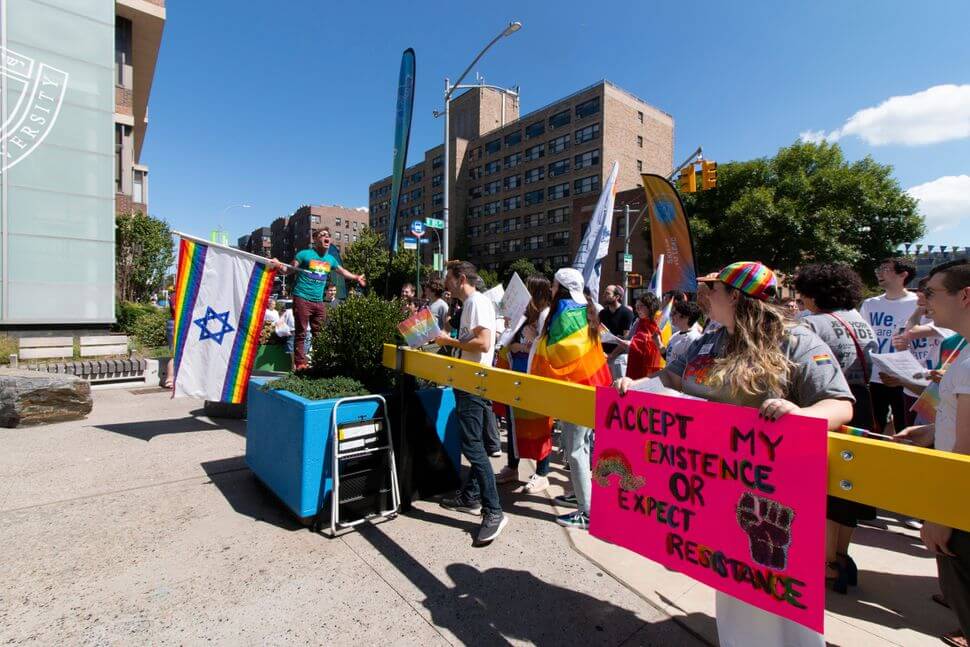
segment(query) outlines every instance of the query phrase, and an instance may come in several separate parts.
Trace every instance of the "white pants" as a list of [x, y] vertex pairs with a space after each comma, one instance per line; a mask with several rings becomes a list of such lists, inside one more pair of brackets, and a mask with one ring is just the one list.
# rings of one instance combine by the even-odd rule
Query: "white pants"
[[718, 632], [718, 640], [720, 647], [825, 647], [824, 636], [804, 626], [753, 606], [738, 599], [718, 591], [716, 595], [716, 621]]
[[615, 380], [626, 376], [626, 371], [628, 359], [628, 353], [623, 353], [608, 361], [613, 379]]

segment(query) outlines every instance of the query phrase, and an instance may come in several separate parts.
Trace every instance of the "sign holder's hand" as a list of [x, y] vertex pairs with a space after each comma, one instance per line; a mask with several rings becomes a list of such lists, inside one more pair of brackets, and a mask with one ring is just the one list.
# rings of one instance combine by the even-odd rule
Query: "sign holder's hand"
[[774, 421], [789, 413], [797, 412], [800, 408], [792, 402], [781, 398], [771, 398], [763, 402], [759, 411], [759, 416], [766, 419]]

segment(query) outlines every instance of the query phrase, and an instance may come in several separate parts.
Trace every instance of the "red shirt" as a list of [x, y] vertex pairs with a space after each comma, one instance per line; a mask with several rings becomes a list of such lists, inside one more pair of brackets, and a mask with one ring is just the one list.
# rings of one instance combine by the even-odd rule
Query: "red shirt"
[[655, 339], [660, 333], [658, 326], [653, 320], [640, 318], [637, 321], [629, 350], [626, 376], [633, 379], [640, 379], [660, 370], [661, 355]]

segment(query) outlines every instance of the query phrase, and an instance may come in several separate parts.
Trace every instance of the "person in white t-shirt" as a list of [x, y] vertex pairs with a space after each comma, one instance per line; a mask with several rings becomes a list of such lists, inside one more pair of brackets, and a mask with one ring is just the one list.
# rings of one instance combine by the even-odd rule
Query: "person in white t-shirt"
[[896, 350], [910, 350], [919, 362], [932, 371], [939, 365], [941, 344], [943, 340], [952, 335], [953, 331], [936, 325], [931, 317], [926, 315], [926, 303], [923, 291], [928, 280], [927, 276], [919, 282], [919, 286], [916, 291], [917, 297], [917, 307], [906, 323], [906, 330], [893, 338], [893, 345]]
[[[935, 424], [907, 428], [897, 435], [897, 439], [906, 439], [925, 446], [934, 446], [937, 450], [970, 455], [970, 354], [964, 354], [946, 370], [940, 385], [940, 401], [936, 411]], [[927, 548], [937, 555], [941, 589], [948, 604], [959, 620], [961, 632], [950, 632], [943, 639], [951, 644], [957, 644], [970, 634], [970, 533], [926, 520], [921, 530], [921, 537]], [[939, 265], [932, 269], [924, 292], [927, 305], [927, 313], [937, 324], [951, 329], [966, 338], [970, 338], [970, 260], [962, 259]]]
[[277, 304], [275, 299], [270, 298], [267, 303], [267, 307], [264, 314], [264, 325], [269, 324], [275, 324], [280, 320], [280, 315], [277, 309]]
[[[892, 342], [894, 336], [905, 331], [906, 323], [917, 307], [917, 295], [904, 287], [915, 275], [915, 265], [907, 258], [892, 258], [882, 261], [875, 271], [879, 285], [886, 291], [883, 295], [866, 299], [859, 312], [875, 333], [878, 346], [875, 354], [884, 354], [896, 352]], [[895, 431], [906, 427], [907, 415], [903, 387], [885, 385], [877, 372], [871, 376], [870, 387], [874, 415], [881, 426], [891, 411]]]
[[[492, 402], [476, 395], [455, 389], [456, 411], [461, 437], [461, 451], [471, 466], [468, 480], [455, 496], [442, 498], [441, 505], [446, 508], [475, 515], [482, 515], [482, 523], [477, 536], [477, 543], [482, 544], [490, 542], [498, 536], [509, 521], [502, 511], [494, 474], [485, 446], [485, 435]], [[495, 348], [495, 311], [493, 303], [475, 288], [479, 278], [476, 267], [466, 261], [449, 261], [444, 285], [453, 294], [458, 296], [463, 302], [457, 339], [442, 332], [435, 342], [440, 346], [457, 349], [461, 359], [492, 367]]]
[[697, 322], [701, 314], [701, 309], [697, 303], [688, 301], [677, 301], [672, 305], [671, 322], [675, 330], [670, 339], [665, 351], [665, 358], [668, 363], [685, 354], [690, 345], [702, 336], [702, 331]]

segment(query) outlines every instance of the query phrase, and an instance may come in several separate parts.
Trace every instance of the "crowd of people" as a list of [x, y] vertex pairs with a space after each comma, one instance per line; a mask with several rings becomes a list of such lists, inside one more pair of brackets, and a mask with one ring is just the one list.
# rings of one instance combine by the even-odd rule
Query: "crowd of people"
[[[449, 261], [444, 279], [429, 279], [420, 298], [413, 284], [405, 284], [398, 295], [406, 316], [428, 307], [442, 332], [435, 341], [440, 351], [473, 362], [584, 385], [615, 387], [621, 395], [657, 378], [667, 388], [717, 402], [753, 407], [768, 421], [793, 413], [824, 419], [830, 432], [850, 427], [872, 438], [970, 454], [970, 353], [961, 353], [970, 334], [970, 262], [963, 260], [940, 264], [911, 291], [917, 269], [908, 258], [889, 258], [879, 264], [875, 275], [883, 294], [863, 300], [864, 282], [850, 266], [836, 263], [806, 265], [793, 278], [794, 295], [782, 297], [777, 275], [761, 262], [736, 262], [698, 279], [697, 293], [641, 294], [630, 308], [624, 304], [624, 287], [610, 284], [602, 291], [602, 304], [594, 302], [579, 270], [560, 268], [551, 281], [542, 276], [529, 276], [525, 285], [531, 298], [525, 314], [517, 323], [500, 319], [474, 264]], [[507, 525], [498, 484], [522, 483], [517, 492], [538, 493], [548, 489], [555, 429], [572, 490], [555, 498], [556, 505], [575, 510], [556, 519], [562, 527], [588, 530], [591, 508], [591, 463], [594, 429], [490, 402], [480, 395], [456, 390], [456, 411], [463, 455], [471, 467], [461, 490], [441, 501], [443, 507], [482, 517], [476, 541], [484, 545], [494, 541]], [[293, 266], [278, 265], [284, 273], [298, 272], [292, 310], [266, 320], [291, 334], [297, 371], [305, 366], [308, 335], [319, 329], [336, 296], [326, 278], [332, 270], [364, 286], [366, 278], [349, 273], [329, 251], [329, 231], [323, 230], [314, 238], [314, 248], [298, 254]], [[942, 636], [951, 645], [965, 645], [970, 625], [970, 533], [908, 518], [939, 562], [941, 593], [933, 599], [953, 609], [961, 627]], [[781, 644], [823, 646], [825, 638], [805, 627], [718, 592], [717, 625], [721, 645]], [[876, 518], [874, 507], [830, 496], [827, 505], [825, 583], [842, 595], [858, 584], [859, 570], [849, 552], [856, 525]], [[925, 371], [904, 377], [876, 370], [873, 356], [910, 351]], [[496, 410], [507, 428], [507, 465], [496, 474], [489, 459], [502, 455]], [[928, 391], [939, 404], [931, 411], [916, 405]], [[523, 484], [520, 471], [522, 459], [534, 461], [535, 468]], [[669, 322], [660, 322], [660, 314], [668, 304]]]

